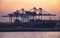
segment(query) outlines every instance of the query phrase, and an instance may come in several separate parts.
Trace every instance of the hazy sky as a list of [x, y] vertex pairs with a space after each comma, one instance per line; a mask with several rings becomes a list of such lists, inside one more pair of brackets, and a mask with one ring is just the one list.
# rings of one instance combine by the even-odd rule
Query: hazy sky
[[8, 11], [12, 10], [16, 10], [21, 8], [25, 8], [26, 10], [29, 9], [30, 9], [35, 6], [36, 7], [38, 8], [41, 7], [44, 9], [46, 9], [52, 11], [52, 10], [55, 11], [59, 11], [59, 3], [60, 5], [59, 0], [1, 0], [1, 9]]
[[60, 17], [59, 14], [60, 16], [60, 0], [0, 0], [0, 15], [10, 13], [15, 11], [16, 10], [20, 10], [18, 9], [25, 8], [23, 9], [28, 10], [34, 7], [38, 7], [37, 8], [41, 7], [45, 10], [51, 13], [58, 14], [56, 18], [60, 19], [60, 18], [57, 17]]

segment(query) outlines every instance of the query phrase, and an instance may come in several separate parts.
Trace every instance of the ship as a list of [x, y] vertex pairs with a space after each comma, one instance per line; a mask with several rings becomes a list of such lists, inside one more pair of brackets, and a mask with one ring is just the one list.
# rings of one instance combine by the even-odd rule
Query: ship
[[[41, 8], [37, 9], [36, 7], [32, 7], [34, 8], [30, 9], [30, 11], [26, 11], [26, 10], [22, 8], [21, 10], [18, 10], [14, 12], [11, 14], [4, 15], [1, 17], [10, 17], [9, 22], [0, 22], [0, 31], [60, 31], [60, 20], [52, 20], [50, 17], [49, 20], [43, 20], [43, 16], [56, 16], [56, 14], [51, 14], [43, 9]], [[14, 17], [14, 22], [12, 22], [12, 18]], [[38, 10], [38, 14], [37, 12]], [[20, 13], [20, 11], [21, 11], [21, 12]], [[46, 15], [46, 13], [47, 13], [47, 14]], [[19, 20], [19, 18], [20, 18], [20, 19]]]

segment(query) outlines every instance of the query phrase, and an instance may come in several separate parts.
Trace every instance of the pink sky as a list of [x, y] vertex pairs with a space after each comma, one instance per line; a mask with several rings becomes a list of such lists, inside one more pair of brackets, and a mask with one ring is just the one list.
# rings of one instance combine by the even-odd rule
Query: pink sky
[[60, 16], [60, 0], [0, 0], [0, 16], [4, 14], [6, 14], [11, 13], [17, 10], [21, 10], [19, 9], [24, 8], [26, 10], [28, 10], [34, 7], [34, 6], [38, 8], [41, 7], [45, 10], [51, 13], [56, 14], [57, 14], [57, 15], [55, 19], [57, 18], [60, 19], [59, 16], [60, 18], [59, 14]]
[[9, 11], [14, 11], [18, 9], [25, 8], [27, 10], [28, 10], [35, 6], [36, 7], [38, 8], [41, 7], [46, 10], [49, 11], [53, 12], [58, 11], [59, 11], [60, 6], [58, 5], [60, 4], [59, 0], [1, 0], [0, 3], [1, 1], [1, 5], [0, 5], [2, 10]]

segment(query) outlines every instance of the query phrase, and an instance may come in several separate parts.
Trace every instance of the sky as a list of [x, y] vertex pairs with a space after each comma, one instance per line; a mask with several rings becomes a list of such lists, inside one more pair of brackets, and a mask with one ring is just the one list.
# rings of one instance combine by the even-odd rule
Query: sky
[[53, 14], [57, 14], [58, 15], [54, 18], [56, 19], [60, 19], [59, 16], [60, 18], [60, 0], [0, 0], [0, 16], [6, 14], [11, 13], [17, 10], [21, 10], [19, 9], [24, 8], [26, 10], [28, 10], [34, 7], [39, 8], [40, 7], [49, 12]]
[[60, 32], [0, 32], [0, 38], [60, 38]]

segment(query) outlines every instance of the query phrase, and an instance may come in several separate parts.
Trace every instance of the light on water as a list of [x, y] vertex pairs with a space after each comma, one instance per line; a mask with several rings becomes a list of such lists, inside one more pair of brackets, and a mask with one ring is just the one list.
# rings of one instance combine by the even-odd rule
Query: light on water
[[60, 38], [60, 32], [0, 32], [0, 38]]

